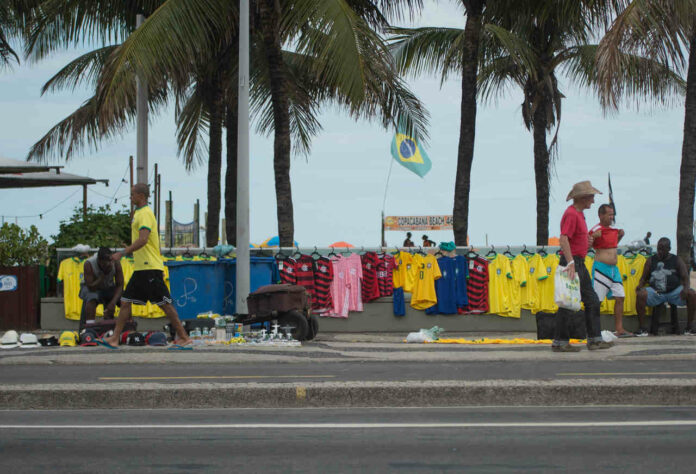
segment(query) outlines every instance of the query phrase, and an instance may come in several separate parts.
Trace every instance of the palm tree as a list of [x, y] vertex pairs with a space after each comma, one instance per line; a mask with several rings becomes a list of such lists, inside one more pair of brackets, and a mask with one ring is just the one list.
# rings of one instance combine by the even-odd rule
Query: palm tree
[[450, 74], [457, 72], [461, 74], [460, 130], [457, 160], [453, 213], [455, 243], [459, 246], [467, 246], [469, 203], [472, 164], [474, 156], [475, 128], [477, 109], [477, 80], [479, 64], [481, 38], [484, 33], [484, 23], [487, 6], [496, 0], [460, 0], [466, 14], [466, 23], [464, 29], [428, 27], [420, 28], [392, 28], [391, 46], [401, 72], [411, 71], [416, 73], [435, 71], [441, 72], [441, 81], [444, 82]]
[[[281, 245], [290, 246], [293, 240], [292, 198], [289, 178], [291, 134], [298, 137], [298, 150], [307, 149], [310, 139], [321, 129], [315, 118], [320, 104], [332, 101], [343, 106], [355, 117], [381, 117], [383, 125], [391, 127], [397, 120], [402, 121], [417, 135], [424, 137], [427, 114], [397, 76], [383, 42], [364, 19], [379, 19], [378, 11], [372, 2], [354, 2], [361, 7], [358, 15], [347, 0], [295, 0], [284, 2], [256, 2], [255, 22], [259, 25], [252, 36], [252, 65], [261, 78], [265, 74], [269, 88], [268, 100], [257, 98], [255, 104], [260, 122], [275, 133], [274, 162], [278, 208], [278, 226]], [[204, 2], [167, 2], [128, 38], [105, 70], [104, 79], [99, 86], [101, 103], [108, 111], [119, 96], [120, 79], [132, 67], [144, 72], [146, 78], [164, 75], [173, 68], [180, 68], [202, 51], [214, 49], [211, 38], [230, 36], [230, 29], [221, 18], [230, 18], [230, 3], [219, 0]], [[293, 67], [297, 68], [298, 76], [309, 80], [304, 82], [289, 81]], [[292, 40], [295, 52], [282, 51], [282, 46]], [[417, 4], [417, 0], [401, 0], [402, 4]], [[177, 30], [173, 39], [170, 34], [173, 28]], [[389, 6], [398, 3], [384, 1]], [[263, 54], [253, 54], [259, 48]], [[255, 86], [252, 81], [252, 101]], [[177, 28], [185, 23], [187, 28]]]
[[597, 59], [599, 92], [602, 105], [609, 110], [617, 109], [620, 102], [627, 94], [648, 98], [661, 103], [667, 103], [674, 94], [655, 94], [652, 90], [659, 78], [647, 78], [653, 80], [639, 81], [630, 76], [630, 70], [623, 60], [623, 52], [627, 51], [643, 55], [673, 68], [676, 72], [686, 76], [685, 97], [685, 112], [677, 219], [677, 253], [684, 262], [690, 262], [694, 238], [693, 234], [694, 212], [694, 189], [696, 182], [696, 3], [692, 0], [675, 1], [671, 0], [627, 0], [622, 2], [620, 12], [600, 43]]
[[16, 39], [20, 39], [23, 35], [30, 17], [30, 13], [37, 0], [4, 0], [0, 5], [0, 69], [11, 66], [12, 62], [19, 63], [20, 61], [19, 55], [15, 52], [11, 44], [11, 40]]

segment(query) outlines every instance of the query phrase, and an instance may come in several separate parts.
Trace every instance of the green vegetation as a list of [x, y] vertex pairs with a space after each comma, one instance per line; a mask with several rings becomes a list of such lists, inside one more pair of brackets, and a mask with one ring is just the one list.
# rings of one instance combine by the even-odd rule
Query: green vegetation
[[49, 256], [49, 247], [48, 243], [39, 233], [38, 229], [32, 225], [28, 231], [15, 224], [9, 223], [4, 223], [0, 229], [0, 266], [25, 266], [45, 264]]

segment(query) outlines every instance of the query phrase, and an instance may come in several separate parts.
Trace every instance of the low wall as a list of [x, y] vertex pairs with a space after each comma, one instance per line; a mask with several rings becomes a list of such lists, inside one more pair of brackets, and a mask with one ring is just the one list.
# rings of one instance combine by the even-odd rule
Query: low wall
[[[364, 304], [364, 312], [351, 312], [348, 318], [338, 318], [322, 317], [319, 322], [321, 331], [344, 333], [385, 332], [406, 333], [434, 326], [438, 326], [449, 332], [536, 332], [536, 318], [527, 310], [522, 310], [520, 318], [509, 318], [491, 314], [475, 315], [426, 315], [424, 311], [415, 310], [408, 305], [408, 295], [406, 296], [406, 315], [402, 317], [393, 316], [392, 298], [383, 298]], [[41, 330], [77, 330], [79, 322], [64, 318], [63, 298], [42, 298], [41, 303]], [[139, 330], [161, 330], [167, 318], [135, 318]], [[638, 317], [627, 315], [624, 319], [624, 327], [630, 331], [638, 330]], [[610, 315], [602, 315], [601, 324], [603, 329], [614, 330], [614, 318]], [[679, 312], [682, 328], [685, 326], [686, 308], [680, 308]], [[668, 322], [668, 311], [665, 311], [662, 320]]]

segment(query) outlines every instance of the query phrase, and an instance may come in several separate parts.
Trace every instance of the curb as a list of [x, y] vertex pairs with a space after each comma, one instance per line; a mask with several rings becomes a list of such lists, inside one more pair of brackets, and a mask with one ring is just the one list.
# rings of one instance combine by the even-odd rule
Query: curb
[[252, 408], [366, 407], [469, 406], [567, 406], [590, 405], [644, 405], [663, 406], [696, 405], [696, 380], [670, 379], [615, 379], [603, 381], [573, 379], [560, 381], [520, 381], [500, 380], [465, 382], [459, 381], [419, 382], [334, 382], [299, 384], [188, 384], [180, 385], [158, 384], [123, 384], [97, 385], [91, 384], [3, 386], [0, 390], [0, 409], [24, 410], [29, 409], [135, 409]]

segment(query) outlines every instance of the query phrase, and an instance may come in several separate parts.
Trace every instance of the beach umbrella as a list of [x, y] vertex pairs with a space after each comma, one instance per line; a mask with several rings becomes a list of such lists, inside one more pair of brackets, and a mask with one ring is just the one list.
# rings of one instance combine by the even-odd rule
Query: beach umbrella
[[[274, 236], [267, 239], [258, 246], [262, 248], [275, 247], [279, 247], [279, 238], [278, 236]], [[294, 246], [298, 247], [298, 245], [297, 241], [292, 241], [294, 242]]]
[[560, 245], [560, 241], [558, 237], [550, 237], [548, 240], [548, 245], [551, 246], [558, 246]]
[[351, 244], [347, 242], [343, 241], [337, 241], [339, 242], [335, 242], [329, 245], [330, 248], [352, 248], [355, 247]]

